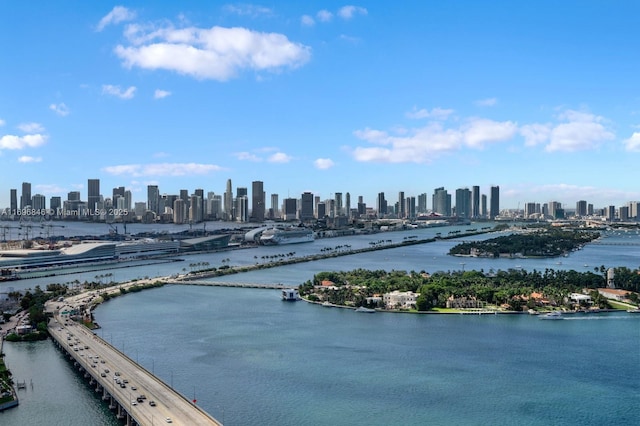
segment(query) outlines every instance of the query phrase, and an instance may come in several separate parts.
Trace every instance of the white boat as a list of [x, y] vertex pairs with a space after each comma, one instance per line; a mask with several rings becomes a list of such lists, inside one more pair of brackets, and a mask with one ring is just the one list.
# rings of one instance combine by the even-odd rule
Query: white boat
[[628, 309], [627, 311], [629, 313], [640, 313], [640, 307], [632, 309]]
[[270, 228], [262, 232], [259, 240], [261, 244], [268, 245], [277, 245], [301, 243], [314, 241], [314, 234], [312, 229], [301, 227], [289, 227], [285, 228]]
[[375, 309], [365, 308], [367, 307], [361, 306], [355, 309], [356, 312], [365, 313], [374, 313], [376, 312]]
[[563, 320], [564, 318], [561, 311], [553, 311], [540, 316], [540, 319], [547, 320]]

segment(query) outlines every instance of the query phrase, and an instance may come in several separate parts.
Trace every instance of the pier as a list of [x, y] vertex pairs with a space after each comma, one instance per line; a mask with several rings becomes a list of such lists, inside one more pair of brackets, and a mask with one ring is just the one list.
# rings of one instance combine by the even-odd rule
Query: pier
[[61, 313], [80, 308], [80, 298], [74, 301], [70, 298], [63, 302], [47, 302], [47, 310], [55, 314], [49, 322], [48, 329], [53, 341], [68, 358], [89, 383], [122, 421], [128, 426], [140, 425], [144, 426], [165, 423], [180, 425], [220, 425], [222, 424], [192, 402], [82, 325], [68, 318]]

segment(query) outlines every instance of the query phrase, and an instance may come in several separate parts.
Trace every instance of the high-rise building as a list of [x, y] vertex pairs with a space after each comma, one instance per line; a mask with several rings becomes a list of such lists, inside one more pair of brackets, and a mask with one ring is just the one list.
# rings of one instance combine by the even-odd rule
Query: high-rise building
[[607, 220], [609, 221], [613, 221], [616, 219], [615, 210], [615, 206], [608, 206], [605, 210], [605, 215]]
[[336, 192], [334, 198], [334, 212], [333, 216], [335, 217], [339, 216], [343, 214], [343, 202], [342, 193], [340, 192]]
[[386, 201], [384, 192], [380, 192], [377, 196], [376, 204], [377, 214], [378, 212], [378, 217], [382, 218], [383, 217], [387, 214], [387, 201]]
[[198, 215], [199, 219], [198, 222], [200, 222], [204, 220], [206, 216], [206, 205], [204, 195], [204, 190], [202, 189], [195, 189], [194, 194], [195, 195], [200, 198], [199, 199], [199, 211]]
[[525, 204], [524, 218], [530, 218], [530, 217], [535, 215], [536, 213], [536, 203], [534, 202], [529, 202]]
[[347, 218], [351, 218], [351, 207], [350, 194], [348, 191], [345, 195], [345, 213], [347, 217]]
[[640, 219], [639, 213], [640, 215], [640, 202], [636, 201], [632, 201], [627, 203], [627, 205], [629, 208], [629, 218], [638, 220], [639, 219]]
[[35, 210], [41, 211], [46, 210], [46, 199], [44, 195], [40, 194], [34, 194], [32, 198], [32, 208]]
[[487, 201], [487, 197], [486, 194], [481, 194], [481, 216], [484, 218], [488, 217]]
[[316, 209], [317, 211], [317, 218], [320, 219], [324, 219], [326, 215], [326, 204], [323, 202], [319, 202], [317, 205]]
[[400, 191], [398, 194], [398, 200], [397, 204], [398, 206], [397, 213], [397, 217], [400, 218], [406, 218], [407, 216], [406, 206], [405, 201], [405, 196], [404, 191]]
[[439, 187], [434, 190], [434, 194], [432, 196], [432, 208], [435, 213], [448, 217], [451, 216], [451, 196], [443, 187]]
[[262, 181], [252, 181], [252, 198], [251, 217], [253, 221], [262, 222], [264, 221], [265, 213], [265, 195]]
[[277, 194], [271, 194], [270, 199], [271, 197], [271, 202], [272, 218], [280, 217], [279, 208], [279, 195]]
[[547, 203], [548, 207], [547, 206], [548, 215], [553, 219], [559, 219], [561, 218], [560, 214], [561, 210], [563, 214], [562, 204], [559, 202], [555, 201], [551, 201]]
[[300, 214], [299, 219], [304, 222], [314, 220], [313, 195], [311, 192], [305, 192], [301, 195], [300, 210]]
[[[247, 194], [237, 197], [235, 201], [235, 205], [236, 221], [241, 222], [247, 222], [249, 218], [249, 200]], [[247, 188], [242, 188], [245, 190]]]
[[293, 198], [285, 198], [283, 204], [283, 209], [282, 216], [283, 220], [288, 221], [297, 219], [297, 199]]
[[173, 204], [173, 222], [176, 224], [181, 224], [185, 223], [185, 205], [184, 200], [180, 199], [182, 198], [176, 198]]
[[72, 191], [70, 192], [69, 192], [67, 197], [67, 201], [80, 201], [81, 197], [80, 196], [80, 192], [78, 191]]
[[427, 212], [427, 193], [423, 193], [418, 195], [418, 199], [417, 212], [419, 214], [423, 214]]
[[473, 186], [472, 189], [472, 205], [471, 214], [472, 218], [476, 218], [480, 217], [480, 187], [478, 186]]
[[495, 217], [499, 216], [500, 212], [499, 190], [499, 186], [492, 186], [490, 194], [491, 195], [490, 204], [490, 209], [489, 213], [490, 219], [495, 219]]
[[410, 196], [405, 198], [405, 217], [410, 219], [414, 219], [416, 216], [416, 199], [414, 196]]
[[157, 185], [147, 185], [147, 210], [151, 211], [159, 215], [161, 212], [159, 208], [160, 200], [160, 196], [159, 189]]
[[472, 192], [467, 188], [460, 188], [456, 190], [456, 216], [461, 218], [470, 219], [472, 212]]
[[191, 223], [198, 223], [203, 220], [202, 213], [202, 197], [194, 193], [194, 194], [190, 196], [189, 219]]
[[88, 179], [88, 183], [87, 187], [88, 191], [87, 204], [90, 214], [93, 214], [98, 208], [100, 201], [100, 179]]
[[18, 208], [17, 193], [17, 189], [10, 189], [10, 210], [9, 214], [12, 215], [17, 215]]
[[28, 206], [31, 206], [31, 183], [27, 182], [23, 182], [22, 185], [22, 190], [20, 202], [20, 209], [23, 209]]
[[57, 217], [57, 216], [61, 215], [62, 203], [61, 197], [59, 196], [52, 196], [50, 199], [50, 210], [52, 215]]
[[629, 219], [629, 207], [627, 206], [621, 206], [618, 210], [619, 221], [628, 221]]
[[587, 202], [583, 200], [581, 200], [576, 203], [576, 210], [575, 215], [581, 217], [587, 216]]
[[225, 219], [229, 221], [233, 221], [234, 219], [233, 204], [233, 200], [232, 183], [231, 179], [227, 179], [226, 190], [224, 194], [224, 211]]

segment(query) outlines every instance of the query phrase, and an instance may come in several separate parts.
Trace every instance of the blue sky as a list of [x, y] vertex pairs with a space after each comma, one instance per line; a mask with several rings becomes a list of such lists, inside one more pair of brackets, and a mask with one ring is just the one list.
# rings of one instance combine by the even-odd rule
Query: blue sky
[[162, 193], [175, 194], [181, 189], [224, 192], [227, 178], [250, 189], [252, 180], [263, 180], [266, 193], [295, 197], [308, 190], [328, 199], [336, 191], [362, 197], [372, 207], [377, 193], [383, 191], [393, 201], [401, 190], [408, 196], [428, 193], [438, 186], [454, 189], [479, 185], [486, 195], [493, 184], [501, 187], [501, 208], [556, 199], [572, 209], [581, 198], [599, 207], [640, 199], [637, 174], [640, 146], [639, 1], [503, 1], [305, 2], [234, 3], [213, 1], [39, 2], [8, 0], [0, 3], [0, 206], [9, 206], [9, 190], [31, 181], [33, 194], [62, 195], [78, 189], [86, 200], [87, 178], [100, 178], [102, 195], [109, 196], [113, 187], [122, 186], [132, 190], [134, 201], [146, 201], [146, 184], [158, 184]]

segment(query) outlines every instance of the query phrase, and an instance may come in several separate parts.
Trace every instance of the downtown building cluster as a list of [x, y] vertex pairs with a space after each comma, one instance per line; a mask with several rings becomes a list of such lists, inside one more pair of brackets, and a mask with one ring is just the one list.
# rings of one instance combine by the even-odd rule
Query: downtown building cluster
[[219, 193], [197, 189], [190, 191], [184, 188], [175, 194], [162, 193], [158, 185], [147, 185], [146, 201], [134, 202], [131, 191], [121, 186], [112, 189], [110, 197], [101, 192], [99, 179], [88, 179], [85, 200], [79, 191], [70, 191], [64, 201], [61, 196], [51, 196], [48, 203], [45, 195], [31, 193], [31, 182], [22, 182], [20, 197], [17, 189], [10, 189], [10, 206], [1, 211], [4, 219], [23, 219], [29, 216], [44, 216], [48, 219], [104, 221], [119, 221], [152, 223], [156, 222], [181, 224], [217, 220], [236, 222], [262, 222], [266, 220], [298, 221], [307, 223], [319, 220], [325, 220], [334, 226], [346, 226], [354, 220], [454, 218], [461, 220], [491, 220], [502, 217], [540, 220], [595, 217], [610, 221], [639, 220], [640, 202], [630, 202], [621, 207], [609, 206], [598, 210], [584, 200], [577, 201], [575, 210], [563, 208], [560, 202], [552, 201], [545, 203], [528, 202], [520, 209], [500, 211], [500, 186], [490, 186], [488, 194], [481, 193], [479, 186], [456, 189], [454, 195], [442, 186], [434, 189], [429, 207], [427, 193], [407, 196], [402, 190], [394, 197], [388, 198], [384, 191], [377, 194], [375, 207], [368, 207], [360, 194], [353, 202], [349, 192], [335, 192], [327, 200], [310, 192], [304, 192], [297, 198], [288, 197], [281, 200], [277, 193], [270, 194], [268, 203], [263, 181], [251, 182], [251, 194], [246, 186], [233, 187], [231, 179], [227, 180], [224, 192]]

